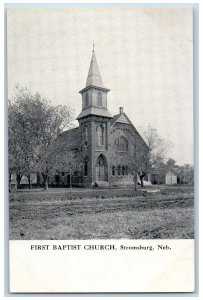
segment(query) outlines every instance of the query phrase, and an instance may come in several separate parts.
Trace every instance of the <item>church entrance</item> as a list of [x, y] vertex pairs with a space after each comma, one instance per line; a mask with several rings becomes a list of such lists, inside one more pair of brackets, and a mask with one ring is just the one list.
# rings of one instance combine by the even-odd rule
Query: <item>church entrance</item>
[[99, 181], [108, 181], [108, 168], [107, 161], [104, 155], [102, 153], [98, 158], [96, 164], [96, 180]]

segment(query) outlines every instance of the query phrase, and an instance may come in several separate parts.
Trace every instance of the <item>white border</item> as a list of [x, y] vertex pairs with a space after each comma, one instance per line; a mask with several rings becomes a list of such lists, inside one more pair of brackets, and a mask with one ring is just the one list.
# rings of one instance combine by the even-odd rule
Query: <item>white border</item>
[[[4, 71], [2, 67], [1, 70], [0, 77], [1, 83], [1, 87], [0, 91], [1, 95], [0, 108], [0, 126], [1, 124], [0, 137], [2, 142], [1, 145], [3, 145], [4, 140], [4, 136], [3, 132], [4, 124]], [[0, 36], [0, 61], [4, 62], [4, 17], [3, 19], [4, 11], [4, 4], [15, 3], [13, 4], [18, 4], [18, 2], [14, 0], [15, 1], [5, 1], [1, 2], [0, 7], [1, 11], [0, 26], [0, 32], [2, 33]], [[1, 245], [5, 244], [4, 243], [4, 237], [2, 228], [4, 228], [4, 202], [5, 201], [1, 201], [0, 212], [0, 227], [1, 225], [0, 237]], [[202, 144], [202, 123], [199, 119], [199, 128], [200, 132], [199, 139], [199, 153], [202, 153], [203, 149]], [[199, 17], [200, 21], [199, 23], [200, 33], [200, 37], [202, 36], [202, 30], [203, 26], [202, 21], [202, 4], [199, 4]], [[5, 297], [4, 292], [4, 284], [2, 280], [0, 280], [0, 288], [1, 296]], [[200, 56], [199, 62], [202, 67], [202, 58], [201, 54], [203, 51], [202, 44], [202, 40], [200, 39], [200, 52], [199, 50]], [[5, 148], [1, 147], [1, 166], [5, 165], [4, 164], [4, 149]], [[3, 255], [4, 249], [3, 247], [0, 247], [1, 260], [0, 261], [1, 265], [3, 265], [4, 259]], [[202, 101], [200, 101], [199, 106], [199, 115], [202, 116], [203, 114], [203, 108]], [[200, 254], [203, 250], [202, 245], [201, 232], [199, 234]], [[90, 3], [108, 3], [108, 1], [87, 1]], [[179, 3], [175, 3], [176, 5], [180, 4], [191, 3], [190, 1], [179, 1]], [[201, 156], [199, 158], [199, 166], [203, 166], [203, 162]], [[200, 215], [199, 232], [202, 227], [202, 219]], [[43, 3], [51, 3], [53, 4], [57, 2], [53, 1], [48, 1], [44, 0]], [[199, 99], [202, 99], [202, 89], [200, 85], [200, 90]], [[199, 211], [202, 212], [202, 200], [199, 204]], [[202, 187], [200, 187], [199, 195], [200, 201], [202, 194]], [[200, 167], [199, 174], [200, 178], [202, 178], [202, 167]], [[4, 182], [4, 175], [1, 171], [1, 182]], [[202, 266], [203, 261], [200, 255], [199, 266]], [[71, 1], [65, 1], [61, 0], [60, 3], [65, 3], [63, 4], [71, 3]], [[141, 5], [148, 4], [152, 4], [152, 1], [146, 1]], [[200, 283], [202, 276], [202, 268], [200, 268]], [[3, 274], [4, 272], [1, 267], [1, 278], [4, 278]], [[122, 3], [122, 1], [111, 1], [111, 3]], [[202, 70], [200, 67], [200, 83], [202, 76]], [[137, 1], [131, 1], [129, 0], [128, 3], [140, 3]], [[35, 4], [39, 3], [40, 5], [43, 1], [35, 1]], [[164, 4], [162, 1], [157, 1], [155, 3]], [[179, 298], [172, 295], [166, 295], [174, 298]], [[7, 259], [8, 254], [5, 252], [5, 259]], [[145, 297], [137, 297], [143, 299], [149, 298], [144, 296]], [[22, 1], [20, 2], [26, 4], [28, 1]], [[172, 5], [173, 1], [166, 1]], [[4, 199], [4, 193], [2, 193], [2, 200]], [[200, 292], [199, 297], [203, 296], [202, 295], [200, 290]], [[80, 1], [80, 3], [85, 3], [85, 1]], [[198, 2], [194, 0], [193, 4]], [[36, 295], [35, 296], [39, 298], [43, 298]], [[23, 298], [29, 298], [24, 296], [23, 296]], [[124, 299], [128, 297], [122, 297]], [[159, 296], [157, 295], [151, 295], [154, 296]], [[54, 296], [58, 299], [59, 297]]]

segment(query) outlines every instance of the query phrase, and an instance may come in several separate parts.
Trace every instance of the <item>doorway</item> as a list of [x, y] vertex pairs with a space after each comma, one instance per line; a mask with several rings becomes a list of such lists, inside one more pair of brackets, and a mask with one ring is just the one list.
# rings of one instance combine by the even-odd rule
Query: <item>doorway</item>
[[102, 153], [98, 158], [96, 164], [96, 180], [99, 181], [108, 181], [108, 167], [106, 158]]

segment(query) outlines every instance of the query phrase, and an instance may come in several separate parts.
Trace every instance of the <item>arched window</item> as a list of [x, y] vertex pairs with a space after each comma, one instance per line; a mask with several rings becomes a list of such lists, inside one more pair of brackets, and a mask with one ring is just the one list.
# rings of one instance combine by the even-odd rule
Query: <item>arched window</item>
[[98, 158], [98, 162], [97, 162], [99, 166], [104, 166], [104, 161], [103, 156], [101, 156]]
[[126, 138], [122, 136], [121, 137], [115, 140], [115, 144], [117, 151], [123, 152], [127, 152], [128, 148], [128, 142]]
[[88, 128], [86, 125], [84, 128], [84, 142], [86, 146], [88, 143]]
[[98, 107], [102, 107], [102, 94], [100, 90], [98, 93], [97, 99], [97, 103]]
[[125, 173], [125, 166], [122, 166], [122, 174], [124, 177]]
[[121, 173], [121, 168], [122, 167], [118, 166], [118, 174], [120, 177]]
[[86, 109], [89, 105], [89, 98], [88, 93], [86, 93], [85, 98], [85, 107]]
[[101, 125], [99, 125], [97, 129], [98, 131], [98, 146], [100, 146], [104, 145], [104, 127]]
[[108, 179], [108, 166], [106, 157], [102, 154], [101, 153], [97, 159], [95, 167], [96, 167], [96, 180], [101, 181], [107, 181]]
[[115, 176], [115, 166], [112, 166], [112, 176]]
[[119, 145], [120, 151], [127, 151], [128, 147], [128, 143], [126, 138], [125, 137], [121, 137], [119, 141], [120, 142]]

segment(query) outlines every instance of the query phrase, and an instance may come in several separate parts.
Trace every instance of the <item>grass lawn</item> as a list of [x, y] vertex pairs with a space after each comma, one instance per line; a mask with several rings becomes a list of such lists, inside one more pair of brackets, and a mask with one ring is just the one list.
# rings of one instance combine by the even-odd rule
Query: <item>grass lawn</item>
[[162, 193], [149, 194], [141, 196], [102, 198], [98, 197], [88, 198], [87, 197], [69, 200], [64, 198], [54, 198], [54, 194], [49, 192], [50, 197], [43, 200], [35, 199], [36, 192], [32, 192], [32, 197], [27, 200], [20, 201], [20, 197], [13, 199], [10, 203], [9, 216], [10, 214], [10, 239], [18, 240], [19, 239], [29, 240], [44, 239], [64, 240], [71, 239], [171, 239], [179, 239], [194, 238], [194, 203], [193, 190], [187, 189], [181, 191], [178, 189], [174, 192], [170, 194], [170, 190], [163, 190]]

